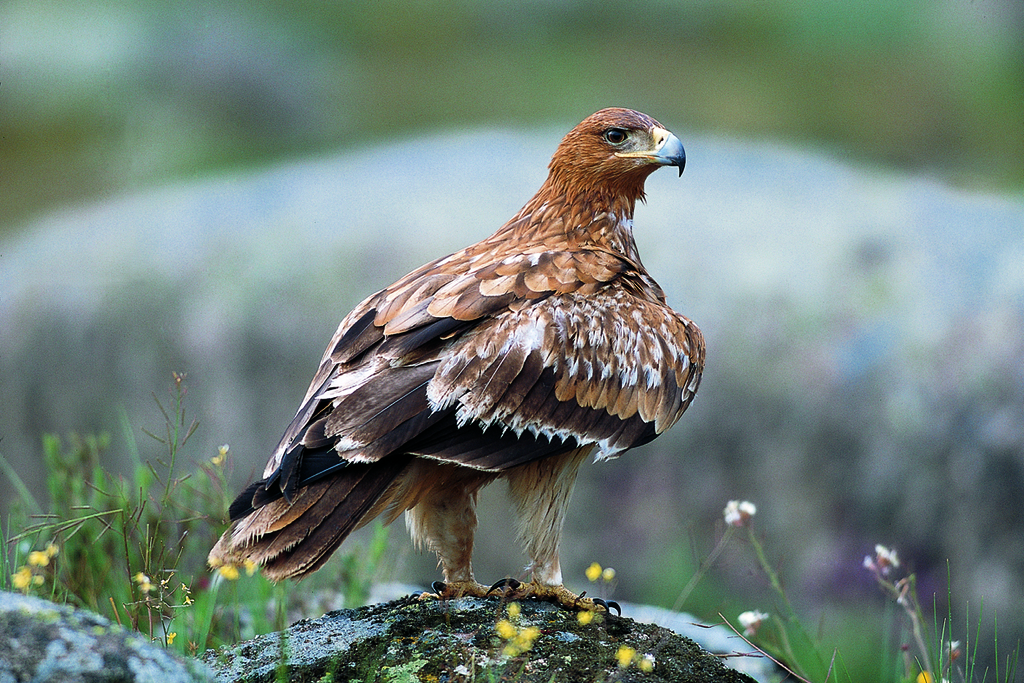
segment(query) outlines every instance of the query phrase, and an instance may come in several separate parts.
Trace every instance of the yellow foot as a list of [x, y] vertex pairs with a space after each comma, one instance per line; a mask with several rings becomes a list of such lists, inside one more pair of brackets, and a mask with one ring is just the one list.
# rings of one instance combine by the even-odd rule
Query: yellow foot
[[446, 582], [435, 581], [431, 586], [433, 593], [427, 592], [420, 595], [420, 599], [451, 599], [461, 597], [475, 597], [482, 598], [494, 593], [489, 588], [475, 581]]
[[552, 586], [532, 581], [528, 583], [522, 583], [515, 579], [508, 578], [500, 581], [493, 585], [487, 592], [492, 593], [504, 589], [503, 596], [509, 600], [534, 599], [555, 603], [565, 608], [576, 611], [603, 611], [611, 613], [613, 609], [621, 615], [621, 609], [618, 603], [597, 598], [588, 598], [571, 592], [562, 585]]

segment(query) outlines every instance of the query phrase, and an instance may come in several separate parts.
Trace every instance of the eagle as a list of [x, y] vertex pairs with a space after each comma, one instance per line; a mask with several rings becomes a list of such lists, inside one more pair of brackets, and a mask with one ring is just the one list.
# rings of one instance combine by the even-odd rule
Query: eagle
[[[229, 508], [230, 525], [208, 555], [211, 567], [255, 563], [270, 580], [305, 576], [321, 567], [351, 532], [378, 517], [388, 524], [403, 513], [413, 542], [436, 553], [444, 581], [433, 583], [435, 597], [485, 596], [499, 589], [506, 596], [547, 600], [575, 609], [606, 610], [610, 604], [575, 594], [564, 587], [558, 553], [564, 518], [580, 465], [592, 454], [597, 462], [650, 442], [676, 423], [695, 397], [704, 367], [705, 345], [699, 328], [667, 305], [665, 294], [641, 263], [633, 235], [633, 214], [648, 175], [663, 165], [684, 169], [685, 153], [680, 140], [647, 114], [611, 107], [589, 116], [562, 138], [550, 162], [548, 176], [534, 197], [494, 234], [473, 245], [422, 266], [363, 301], [342, 320], [297, 411], [259, 480], [246, 487]], [[508, 578], [489, 587], [476, 582], [471, 564], [479, 490], [498, 479], [505, 480], [519, 520], [518, 541], [530, 560], [527, 583]]]

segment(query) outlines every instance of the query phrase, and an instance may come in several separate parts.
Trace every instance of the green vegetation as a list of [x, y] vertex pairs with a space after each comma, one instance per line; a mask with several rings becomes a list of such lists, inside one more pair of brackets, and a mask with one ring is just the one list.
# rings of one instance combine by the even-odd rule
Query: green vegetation
[[[972, 633], [969, 612], [962, 626], [953, 619], [953, 595], [948, 596], [947, 611], [943, 616], [933, 607], [930, 621], [919, 598], [915, 573], [899, 576], [900, 561], [896, 551], [877, 544], [874, 555], [863, 558], [863, 569], [873, 575], [883, 594], [892, 602], [881, 619], [846, 620], [845, 628], [826, 624], [824, 616], [816, 631], [809, 630], [787, 594], [779, 571], [773, 565], [752, 523], [757, 509], [751, 502], [730, 501], [724, 512], [725, 532], [677, 600], [676, 608], [683, 604], [738, 531], [742, 531], [758, 568], [772, 590], [760, 600], [774, 603], [774, 612], [746, 611], [731, 619], [719, 613], [722, 619], [753, 648], [769, 657], [801, 682], [882, 680], [903, 683], [926, 683], [958, 681], [966, 683], [993, 681], [1000, 683], [1015, 681], [1020, 649], [1019, 643], [1000, 661], [997, 622], [991, 653], [982, 653], [994, 662], [993, 670], [978, 668], [980, 627]], [[963, 634], [960, 641], [954, 632]], [[894, 655], [898, 643], [899, 656]]]
[[[148, 433], [163, 449], [165, 455], [143, 463], [127, 425], [124, 431], [135, 463], [130, 478], [113, 475], [100, 466], [100, 455], [110, 447], [110, 437], [71, 437], [68, 444], [53, 435], [43, 440], [49, 496], [48, 506], [35, 501], [10, 468], [4, 468], [22, 494], [4, 522], [1, 587], [92, 610], [183, 653], [192, 654], [287, 627], [290, 586], [272, 584], [250, 570], [245, 580], [228, 568], [212, 575], [206, 567], [206, 554], [218, 536], [234, 491], [227, 491], [228, 447], [223, 445], [216, 454], [186, 467], [184, 457], [198, 423], [186, 417], [184, 376], [175, 374], [170, 404], [157, 400], [166, 421], [163, 434]], [[344, 595], [345, 605], [362, 605], [386, 545], [386, 532], [379, 526], [368, 548], [352, 547], [321, 577], [302, 586], [305, 591], [327, 584]]]

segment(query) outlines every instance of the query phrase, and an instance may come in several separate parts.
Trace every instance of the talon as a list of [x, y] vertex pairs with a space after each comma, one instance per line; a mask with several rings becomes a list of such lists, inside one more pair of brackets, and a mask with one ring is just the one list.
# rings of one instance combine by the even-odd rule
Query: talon
[[618, 615], [616, 616], [621, 616], [621, 606], [615, 601], [608, 601], [598, 598], [593, 598], [592, 600], [595, 605], [599, 605], [604, 608], [607, 613], [611, 614], [613, 607]]
[[471, 579], [466, 581], [436, 581], [431, 584], [431, 588], [435, 593], [423, 593], [427, 597], [433, 597], [439, 600], [444, 600], [468, 597], [484, 598], [488, 596], [487, 587], [482, 585]]
[[514, 578], [510, 577], [506, 577], [498, 581], [491, 586], [487, 592], [488, 595], [500, 588], [506, 588], [510, 590], [516, 590], [522, 585], [521, 582]]

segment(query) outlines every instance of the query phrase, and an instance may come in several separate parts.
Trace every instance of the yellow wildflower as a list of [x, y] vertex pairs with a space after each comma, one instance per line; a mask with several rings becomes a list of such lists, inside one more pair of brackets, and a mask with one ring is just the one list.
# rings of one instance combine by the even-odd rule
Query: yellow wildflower
[[530, 626], [517, 632], [508, 642], [503, 651], [506, 656], [516, 656], [531, 649], [534, 642], [540, 635], [540, 629], [534, 626]]
[[28, 565], [39, 567], [44, 567], [48, 565], [50, 560], [50, 555], [43, 551], [31, 551], [28, 556]]
[[592, 582], [596, 582], [601, 575], [602, 571], [602, 567], [596, 562], [593, 562], [587, 569], [585, 573], [588, 580]]
[[152, 591], [154, 587], [149, 577], [142, 572], [138, 572], [135, 576], [134, 579], [139, 585], [140, 590], [144, 593], [148, 593]]
[[530, 626], [520, 631], [518, 638], [521, 643], [525, 645], [525, 649], [529, 649], [541, 633], [539, 628], [535, 626]]
[[635, 649], [626, 645], [622, 645], [618, 649], [616, 656], [619, 668], [626, 668], [631, 664], [636, 653]]
[[218, 454], [211, 458], [211, 463], [217, 466], [223, 465], [229, 450], [229, 444], [225, 444], [218, 447]]
[[588, 625], [593, 621], [594, 617], [594, 612], [585, 610], [581, 611], [577, 614], [577, 621], [582, 625]]
[[643, 672], [648, 673], [652, 671], [654, 667], [655, 663], [653, 655], [646, 654], [639, 660], [638, 665], [639, 669]]
[[510, 657], [515, 657], [531, 649], [534, 642], [540, 635], [540, 629], [535, 626], [519, 629], [511, 622], [503, 619], [498, 621], [495, 626], [496, 633], [507, 643], [503, 649], [503, 654]]
[[173, 644], [173, 642], [177, 635], [177, 633], [175, 632], [171, 632], [167, 634], [166, 641], [168, 646], [174, 645]]
[[927, 671], [921, 671], [916, 678], [916, 683], [933, 683], [933, 678], [931, 674]]
[[31, 569], [27, 566], [22, 566], [19, 570], [12, 575], [12, 582], [14, 587], [19, 590], [26, 590], [31, 585], [33, 577]]
[[507, 612], [510, 619], [513, 620], [517, 619], [521, 613], [521, 607], [517, 602], [513, 602], [507, 605]]
[[257, 563], [250, 559], [246, 559], [243, 563], [245, 570], [247, 576], [253, 576], [255, 572], [258, 567]]
[[610, 567], [604, 569], [601, 573], [601, 578], [604, 582], [609, 583], [615, 579], [616, 573], [614, 569]]
[[219, 573], [225, 580], [232, 581], [239, 579], [240, 573], [236, 565], [223, 565], [218, 568]]
[[510, 621], [502, 619], [503, 620], [498, 621], [495, 628], [500, 637], [505, 640], [510, 640], [517, 635], [517, 630], [515, 627]]

